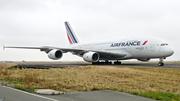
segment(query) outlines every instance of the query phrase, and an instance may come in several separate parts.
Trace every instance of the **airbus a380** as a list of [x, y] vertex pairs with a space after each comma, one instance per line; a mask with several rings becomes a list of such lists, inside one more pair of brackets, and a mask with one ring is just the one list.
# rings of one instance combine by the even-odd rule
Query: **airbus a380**
[[147, 36], [132, 37], [115, 40], [97, 42], [85, 43], [80, 43], [77, 37], [71, 27], [69, 23], [70, 22], [65, 22], [65, 26], [67, 33], [67, 35], [70, 45], [68, 48], [48, 47], [20, 47], [4, 46], [4, 48], [13, 48], [32, 49], [39, 49], [47, 53], [49, 58], [55, 60], [62, 58], [64, 52], [65, 53], [70, 52], [74, 55], [80, 56], [85, 60], [83, 61], [92, 62], [92, 64], [112, 64], [112, 61], [114, 61], [114, 64], [121, 64], [121, 60], [132, 59], [136, 59], [140, 61], [148, 61], [151, 59], [159, 58], [160, 60], [158, 64], [159, 66], [163, 66], [164, 65], [163, 60], [170, 56], [174, 53], [174, 50], [169, 46], [167, 42], [159, 38]]

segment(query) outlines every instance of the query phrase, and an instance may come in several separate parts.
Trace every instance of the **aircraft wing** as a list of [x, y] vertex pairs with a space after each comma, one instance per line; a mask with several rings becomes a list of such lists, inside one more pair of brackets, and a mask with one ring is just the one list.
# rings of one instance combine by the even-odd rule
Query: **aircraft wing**
[[72, 51], [76, 52], [85, 51], [80, 49], [67, 48], [63, 48], [51, 47], [47, 46], [39, 47], [17, 47], [7, 46], [3, 46], [3, 50], [6, 48], [13, 48], [26, 49], [39, 49], [41, 51], [45, 51], [47, 53], [52, 50], [54, 49], [58, 49], [61, 50], [65, 53], [66, 52], [74, 52]]
[[92, 50], [81, 49], [69, 48], [65, 48], [51, 47], [47, 46], [39, 47], [17, 47], [7, 46], [3, 46], [3, 49], [8, 48], [12, 48], [27, 49], [39, 49], [41, 51], [45, 51], [47, 53], [52, 50], [55, 49], [61, 50], [63, 53], [70, 52], [75, 55], [77, 55], [81, 56], [85, 53], [90, 52], [95, 52], [99, 54], [101, 59], [119, 59], [127, 55], [125, 54], [127, 53], [111, 52], [106, 51]]

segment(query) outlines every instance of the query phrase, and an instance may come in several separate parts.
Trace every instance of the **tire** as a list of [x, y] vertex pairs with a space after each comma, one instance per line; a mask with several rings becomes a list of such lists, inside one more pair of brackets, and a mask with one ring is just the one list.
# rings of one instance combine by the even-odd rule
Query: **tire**
[[164, 66], [164, 63], [158, 63], [158, 66]]

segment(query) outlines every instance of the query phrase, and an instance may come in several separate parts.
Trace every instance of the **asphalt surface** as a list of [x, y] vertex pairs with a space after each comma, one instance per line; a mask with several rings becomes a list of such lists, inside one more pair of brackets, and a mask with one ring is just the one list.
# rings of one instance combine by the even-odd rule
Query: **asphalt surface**
[[151, 99], [134, 95], [124, 93], [120, 92], [106, 90], [102, 91], [96, 91], [80, 92], [76, 92], [60, 95], [44, 95], [34, 94], [27, 92], [23, 91], [8, 87], [0, 85], [0, 100], [2, 100], [5, 96], [5, 100], [3, 101], [157, 101], [152, 99]]
[[[37, 68], [42, 69], [57, 68], [66, 68], [77, 67], [90, 65], [92, 64], [85, 64], [87, 63], [81, 64], [83, 63], [79, 64], [64, 63], [62, 63], [58, 64], [59, 63], [54, 64], [38, 64], [40, 65], [36, 64], [20, 64], [15, 67], [20, 67], [20, 68], [24, 67], [29, 68]], [[111, 66], [126, 67], [145, 67], [160, 68], [169, 68], [180, 69], [180, 65], [165, 64], [164, 66], [159, 66], [156, 64], [145, 64], [131, 63], [124, 63], [120, 65], [108, 65]], [[107, 65], [98, 65], [101, 66], [109, 66]]]

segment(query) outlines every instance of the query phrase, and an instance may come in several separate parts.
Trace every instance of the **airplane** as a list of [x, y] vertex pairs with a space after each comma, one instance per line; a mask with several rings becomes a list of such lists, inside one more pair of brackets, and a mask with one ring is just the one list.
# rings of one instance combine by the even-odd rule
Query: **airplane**
[[46, 52], [49, 58], [55, 60], [62, 58], [63, 54], [69, 52], [75, 55], [82, 57], [86, 62], [90, 62], [94, 65], [111, 65], [114, 61], [114, 65], [120, 65], [122, 60], [132, 59], [136, 59], [140, 61], [149, 61], [150, 59], [154, 59], [159, 58], [160, 60], [158, 64], [158, 66], [162, 66], [164, 65], [163, 60], [170, 56], [174, 54], [174, 50], [169, 46], [167, 42], [159, 38], [150, 36], [143, 36], [131, 37], [113, 40], [95, 42], [81, 43], [79, 41], [68, 21], [64, 22], [67, 33], [67, 37], [69, 41], [70, 44], [68, 48], [62, 48], [46, 46], [42, 47], [21, 47], [3, 46], [4, 50], [6, 48], [12, 48], [31, 49], [38, 49], [42, 51]]

